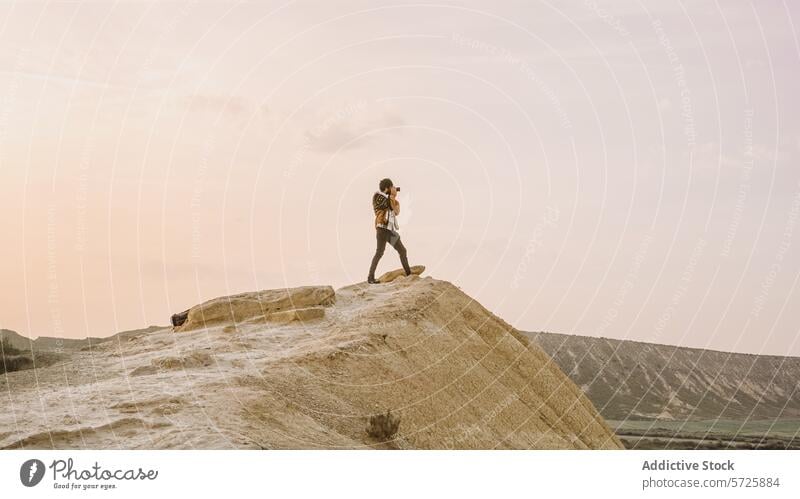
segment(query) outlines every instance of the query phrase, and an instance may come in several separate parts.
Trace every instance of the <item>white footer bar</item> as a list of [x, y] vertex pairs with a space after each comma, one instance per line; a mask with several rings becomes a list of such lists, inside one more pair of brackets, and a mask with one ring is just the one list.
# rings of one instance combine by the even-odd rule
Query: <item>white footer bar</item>
[[482, 497], [573, 497], [573, 493], [592, 497], [700, 497], [800, 497], [800, 451], [470, 451], [81, 451], [0, 451], [0, 498], [77, 497], [87, 496], [116, 498], [181, 497], [190, 492], [205, 497], [306, 497], [345, 498]]

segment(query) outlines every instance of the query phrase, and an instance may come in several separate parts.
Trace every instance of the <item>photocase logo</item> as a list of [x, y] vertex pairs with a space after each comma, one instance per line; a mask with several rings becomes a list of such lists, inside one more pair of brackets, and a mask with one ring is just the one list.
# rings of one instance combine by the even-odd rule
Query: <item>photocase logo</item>
[[40, 483], [40, 482], [44, 476], [45, 471], [45, 467], [43, 462], [37, 459], [32, 459], [23, 463], [20, 469], [20, 479], [23, 485], [27, 487], [33, 487]]

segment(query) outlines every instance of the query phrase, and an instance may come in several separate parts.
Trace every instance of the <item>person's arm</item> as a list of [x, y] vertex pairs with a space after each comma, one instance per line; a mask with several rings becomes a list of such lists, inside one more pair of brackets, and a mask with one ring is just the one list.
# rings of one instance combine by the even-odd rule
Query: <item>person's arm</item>
[[400, 212], [400, 204], [398, 200], [396, 198], [397, 193], [395, 188], [393, 186], [391, 189], [390, 198], [389, 198], [392, 209], [395, 215], [395, 216], [399, 216]]

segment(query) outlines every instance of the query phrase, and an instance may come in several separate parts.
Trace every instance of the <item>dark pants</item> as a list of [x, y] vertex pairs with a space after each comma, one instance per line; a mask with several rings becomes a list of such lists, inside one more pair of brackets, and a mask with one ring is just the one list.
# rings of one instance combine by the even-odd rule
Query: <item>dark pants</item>
[[410, 275], [411, 271], [409, 265], [407, 257], [407, 252], [401, 240], [399, 235], [387, 229], [378, 227], [376, 230], [377, 248], [369, 270], [368, 278], [373, 279], [378, 264], [384, 253], [387, 241], [398, 252], [404, 270], [406, 275]]

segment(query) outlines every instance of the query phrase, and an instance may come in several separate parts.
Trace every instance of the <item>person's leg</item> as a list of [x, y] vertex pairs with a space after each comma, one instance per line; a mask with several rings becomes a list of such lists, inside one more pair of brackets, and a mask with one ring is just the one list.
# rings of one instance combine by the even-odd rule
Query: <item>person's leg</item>
[[372, 260], [368, 276], [368, 281], [373, 281], [375, 277], [374, 275], [378, 264], [384, 253], [387, 241], [386, 232], [389, 232], [384, 229], [378, 228], [376, 230], [376, 251]]
[[392, 246], [396, 249], [400, 257], [401, 263], [405, 272], [407, 276], [411, 274], [411, 272], [407, 257], [407, 251], [401, 240], [399, 236], [397, 237], [392, 237], [389, 241]]

